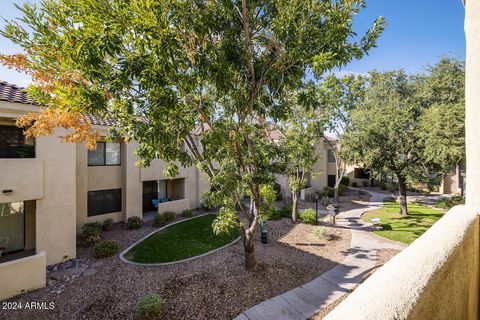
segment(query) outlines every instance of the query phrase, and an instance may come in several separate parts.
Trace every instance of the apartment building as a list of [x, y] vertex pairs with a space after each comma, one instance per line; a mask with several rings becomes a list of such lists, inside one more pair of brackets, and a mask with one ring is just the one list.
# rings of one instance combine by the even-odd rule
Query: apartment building
[[[181, 168], [175, 179], [170, 180], [163, 175], [164, 163], [160, 160], [153, 160], [149, 168], [140, 168], [134, 165], [137, 160], [135, 153], [136, 143], [120, 141], [99, 141], [95, 150], [88, 150], [83, 143], [62, 143], [60, 137], [68, 133], [62, 129], [56, 129], [53, 135], [26, 140], [22, 130], [15, 126], [15, 119], [26, 112], [38, 111], [40, 107], [29, 100], [22, 88], [0, 81], [0, 284], [0, 300], [27, 290], [45, 286], [45, 266], [76, 258], [76, 236], [83, 224], [112, 218], [115, 222], [122, 221], [134, 216], [143, 217], [165, 211], [179, 212], [200, 206], [201, 194], [208, 189], [208, 182], [195, 167]], [[90, 116], [85, 119], [105, 136], [113, 121]]]
[[[15, 126], [15, 120], [21, 115], [31, 111], [39, 111], [40, 107], [30, 100], [20, 87], [0, 81], [0, 284], [0, 300], [33, 289], [45, 286], [46, 279], [45, 266], [62, 262], [76, 257], [76, 237], [83, 224], [112, 218], [115, 222], [125, 221], [130, 217], [151, 217], [158, 212], [172, 211], [179, 213], [186, 209], [199, 207], [202, 194], [210, 189], [207, 177], [194, 166], [188, 168], [180, 167], [179, 174], [173, 179], [168, 179], [163, 175], [164, 163], [160, 160], [153, 160], [149, 168], [139, 168], [135, 164], [138, 160], [134, 152], [137, 147], [135, 142], [126, 143], [122, 140], [99, 139], [96, 150], [88, 150], [83, 143], [62, 143], [60, 138], [68, 132], [58, 127], [52, 135], [26, 139], [21, 129]], [[335, 166], [329, 144], [324, 139], [315, 146], [320, 157], [312, 169], [319, 174], [308, 179], [308, 188], [302, 192], [303, 199], [328, 185], [333, 186], [335, 182]], [[114, 126], [113, 120], [87, 116], [85, 120], [105, 138], [110, 127]], [[290, 196], [287, 177], [279, 175], [278, 179], [284, 199]], [[195, 141], [200, 144], [201, 129], [191, 132]], [[272, 139], [283, 139], [283, 134], [275, 129], [272, 133]]]

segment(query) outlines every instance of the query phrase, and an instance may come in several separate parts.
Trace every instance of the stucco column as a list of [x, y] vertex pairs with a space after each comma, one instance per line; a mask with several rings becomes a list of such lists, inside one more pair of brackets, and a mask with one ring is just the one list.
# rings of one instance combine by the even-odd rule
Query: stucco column
[[465, 23], [466, 45], [466, 117], [465, 121], [466, 137], [466, 202], [471, 205], [480, 205], [480, 0], [465, 0]]

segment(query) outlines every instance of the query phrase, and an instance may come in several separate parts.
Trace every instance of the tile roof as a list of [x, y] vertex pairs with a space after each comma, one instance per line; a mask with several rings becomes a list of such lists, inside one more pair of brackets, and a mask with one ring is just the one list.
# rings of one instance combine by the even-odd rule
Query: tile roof
[[24, 90], [25, 88], [3, 81], [0, 81], [0, 100], [3, 101], [13, 102], [27, 104], [35, 104], [34, 101], [30, 100], [27, 95], [27, 94]]
[[[28, 104], [37, 104], [33, 100], [29, 99], [24, 87], [16, 86], [18, 85], [11, 84], [5, 81], [0, 81], [0, 101], [4, 101], [17, 103]], [[85, 121], [93, 125], [115, 126], [116, 122], [113, 117], [108, 115], [104, 117], [93, 115], [88, 115], [84, 117]]]

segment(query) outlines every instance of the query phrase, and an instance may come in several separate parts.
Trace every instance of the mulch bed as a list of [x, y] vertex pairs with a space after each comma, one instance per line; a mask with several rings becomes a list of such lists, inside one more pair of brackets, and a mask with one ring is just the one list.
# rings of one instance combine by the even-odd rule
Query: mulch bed
[[[105, 259], [100, 263], [92, 257], [92, 248], [78, 248], [77, 257], [95, 271], [89, 275], [81, 275], [60, 285], [56, 281], [53, 291], [51, 286], [7, 300], [21, 303], [34, 302], [55, 302], [54, 310], [33, 310], [1, 311], [0, 319], [134, 319], [134, 307], [139, 298], [148, 293], [157, 293], [163, 298], [164, 306], [160, 319], [231, 319], [250, 307], [312, 280], [342, 262], [350, 245], [351, 235], [349, 230], [325, 227], [328, 233], [335, 234], [337, 240], [329, 241], [319, 236], [315, 229], [320, 227], [294, 223], [288, 219], [268, 222], [269, 234], [269, 244], [264, 245], [260, 243], [259, 235], [256, 236], [256, 254], [260, 267], [257, 272], [244, 271], [243, 246], [241, 242], [215, 253], [195, 260], [174, 265], [158, 267], [144, 267], [125, 264], [115, 257]], [[151, 222], [137, 230], [126, 230], [123, 224], [116, 224], [114, 230], [104, 232], [102, 238], [116, 240], [123, 250], [134, 242], [155, 229]]]

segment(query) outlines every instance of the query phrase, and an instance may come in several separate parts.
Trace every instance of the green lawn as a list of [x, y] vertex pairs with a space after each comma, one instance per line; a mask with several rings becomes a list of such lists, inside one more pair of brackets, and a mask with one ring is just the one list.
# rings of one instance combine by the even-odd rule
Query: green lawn
[[200, 217], [184, 221], [166, 228], [152, 235], [135, 246], [125, 254], [126, 258], [132, 261], [140, 263], [161, 263], [177, 261], [185, 259], [199, 255], [223, 246], [235, 240], [239, 235], [238, 230], [229, 235], [214, 235], [212, 229], [212, 223], [217, 215], [209, 214]]
[[408, 204], [409, 213], [406, 217], [402, 217], [399, 213], [399, 204], [395, 202], [384, 202], [384, 208], [369, 212], [363, 215], [363, 220], [370, 223], [372, 218], [380, 218], [382, 224], [383, 230], [374, 231], [374, 233], [382, 237], [403, 243], [410, 244], [421, 235], [438, 220], [443, 216], [444, 212], [425, 206], [416, 204]]

